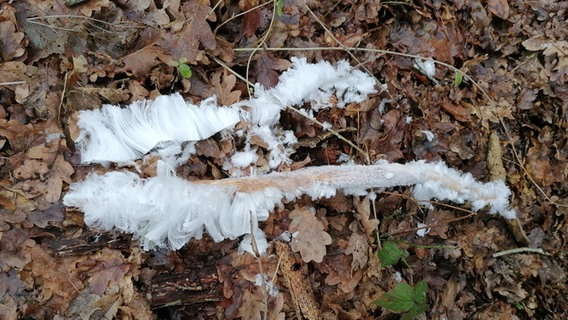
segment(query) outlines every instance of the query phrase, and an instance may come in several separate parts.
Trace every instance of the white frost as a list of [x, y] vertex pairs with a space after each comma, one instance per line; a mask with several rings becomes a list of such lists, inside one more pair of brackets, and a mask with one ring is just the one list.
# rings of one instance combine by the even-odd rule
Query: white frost
[[153, 101], [138, 101], [125, 108], [108, 104], [97, 110], [81, 111], [77, 125], [82, 130], [76, 142], [80, 150], [83, 163], [118, 162], [125, 162], [137, 159], [148, 152], [161, 142], [172, 141], [178, 143], [205, 139], [224, 129], [233, 127], [239, 120], [239, 110], [235, 108], [223, 108], [217, 106], [215, 98], [210, 98], [202, 101], [199, 107], [187, 102], [178, 94], [160, 96]]
[[[279, 119], [280, 111], [288, 106], [299, 105], [305, 102], [311, 102], [313, 110], [334, 106], [341, 108], [351, 102], [361, 102], [367, 98], [368, 94], [376, 92], [375, 88], [376, 80], [363, 72], [352, 68], [349, 63], [343, 60], [334, 65], [325, 61], [313, 64], [308, 63], [305, 58], [291, 58], [292, 66], [280, 76], [278, 84], [270, 89], [266, 89], [259, 85], [255, 86], [255, 98], [237, 104], [251, 106], [251, 119], [253, 123], [261, 125], [274, 125]], [[331, 97], [334, 93], [338, 99], [337, 105], [331, 104]]]
[[201, 238], [203, 231], [209, 233], [215, 242], [245, 235], [239, 250], [253, 253], [252, 233], [259, 252], [263, 253], [267, 247], [266, 237], [258, 227], [258, 222], [266, 220], [270, 212], [285, 199], [293, 200], [306, 193], [315, 199], [334, 196], [338, 189], [349, 195], [366, 194], [365, 189], [415, 185], [414, 194], [417, 200], [427, 201], [432, 199], [447, 200], [459, 203], [471, 202], [475, 212], [489, 205], [489, 213], [499, 214], [511, 220], [516, 214], [508, 208], [510, 192], [503, 181], [482, 183], [474, 180], [470, 173], [463, 174], [440, 162], [428, 163], [420, 160], [404, 164], [389, 163], [383, 161], [371, 166], [356, 165], [311, 167], [289, 172], [280, 172], [254, 177], [231, 178], [213, 181], [188, 182], [176, 177], [165, 176], [143, 179], [129, 172], [110, 172], [104, 175], [91, 175], [82, 182], [74, 184], [64, 198], [64, 205], [78, 207], [85, 212], [85, 221], [87, 225], [109, 230], [114, 228], [133, 233], [142, 240], [144, 247], [163, 246], [178, 249], [192, 238]]

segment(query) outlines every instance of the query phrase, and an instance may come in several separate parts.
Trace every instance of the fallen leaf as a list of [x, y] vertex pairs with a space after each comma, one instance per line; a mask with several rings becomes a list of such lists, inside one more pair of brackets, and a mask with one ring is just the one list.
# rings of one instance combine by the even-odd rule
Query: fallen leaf
[[229, 106], [233, 104], [238, 101], [241, 95], [241, 91], [239, 90], [232, 91], [235, 86], [236, 82], [236, 76], [228, 73], [224, 68], [222, 71], [216, 72], [211, 76], [211, 82], [214, 86], [216, 95], [219, 99], [220, 105]]
[[424, 222], [427, 226], [434, 225], [430, 229], [429, 236], [438, 236], [443, 239], [448, 239], [447, 230], [448, 232], [449, 223], [448, 221], [454, 218], [453, 212], [448, 210], [433, 210], [428, 212]]
[[[0, 34], [2, 34], [2, 37], [0, 37], [0, 49], [1, 47], [0, 54], [3, 61], [9, 61], [15, 58], [21, 57], [26, 52], [22, 45], [22, 41], [24, 38], [24, 32], [17, 32], [15, 24], [10, 21], [6, 20], [1, 22], [0, 23]], [[0, 21], [2, 18], [0, 15]]]
[[94, 259], [102, 262], [91, 270], [90, 281], [89, 287], [91, 292], [101, 296], [106, 293], [114, 292], [118, 289], [118, 285], [130, 269], [130, 265], [124, 261], [124, 257], [118, 251], [105, 248], [103, 250], [97, 253]]
[[498, 17], [502, 19], [507, 19], [509, 16], [510, 12], [510, 8], [507, 0], [488, 0], [487, 2], [488, 10], [493, 14]]
[[127, 55], [119, 59], [124, 62], [124, 66], [121, 67], [116, 70], [118, 72], [131, 72], [135, 76], [140, 76], [148, 73], [150, 69], [159, 64], [163, 62], [173, 61], [173, 59], [166, 54], [163, 49], [158, 46], [152, 44], [141, 49]]
[[461, 122], [469, 122], [470, 120], [470, 111], [462, 106], [458, 105], [446, 100], [446, 101], [441, 104], [442, 109], [450, 114], [455, 117], [455, 119]]
[[260, 26], [260, 21], [261, 17], [260, 14], [260, 10], [257, 5], [257, 1], [252, 1], [248, 0], [243, 3], [242, 8], [243, 12], [246, 12], [243, 18], [243, 22], [241, 26], [241, 33], [240, 37], [250, 37], [256, 33]]
[[264, 300], [261, 293], [260, 295], [258, 290], [253, 294], [249, 289], [245, 289], [243, 296], [243, 302], [239, 309], [238, 316], [244, 319], [259, 320], [263, 319], [261, 316], [261, 311], [263, 308]]
[[176, 59], [185, 58], [191, 63], [196, 62], [199, 51], [199, 44], [201, 44], [207, 49], [212, 51], [216, 49], [216, 39], [207, 20], [214, 22], [216, 18], [214, 11], [211, 9], [209, 0], [192, 0], [182, 4], [182, 11], [186, 17], [185, 24], [182, 29], [181, 34], [177, 34], [168, 33], [164, 34], [158, 44], [162, 48]]
[[39, 288], [41, 297], [40, 301], [47, 305], [58, 313], [62, 312], [67, 309], [71, 301], [78, 295], [78, 291], [84, 288], [82, 281], [80, 280], [81, 272], [76, 266], [87, 257], [57, 259], [38, 245], [31, 247], [31, 264], [29, 267], [31, 271], [31, 275], [34, 276], [35, 283]]
[[286, 70], [290, 65], [290, 61], [284, 59], [276, 58], [273, 53], [262, 51], [255, 65], [256, 77], [256, 82], [262, 84], [264, 87], [269, 88], [275, 86], [278, 81], [280, 75], [279, 71]]
[[64, 159], [63, 155], [59, 154], [54, 161], [51, 166], [50, 175], [47, 181], [47, 188], [45, 196], [47, 201], [51, 203], [57, 202], [60, 199], [63, 185], [63, 182], [71, 183], [71, 176], [74, 172], [73, 167]]
[[326, 245], [330, 245], [332, 242], [332, 238], [328, 233], [324, 231], [324, 226], [315, 216], [315, 209], [308, 207], [300, 207], [290, 212], [289, 217], [293, 219], [289, 226], [289, 231], [293, 236], [290, 246], [294, 252], [300, 252], [300, 253], [304, 262], [314, 261], [321, 264], [326, 253]]
[[346, 249], [345, 254], [351, 254], [353, 258], [352, 259], [351, 267], [352, 271], [363, 269], [366, 265], [368, 261], [368, 250], [369, 246], [368, 244], [366, 235], [359, 231], [358, 223], [354, 220], [350, 225], [349, 229], [353, 231], [349, 239], [349, 243]]
[[522, 44], [527, 50], [532, 51], [539, 51], [543, 50], [543, 54], [546, 56], [549, 56], [553, 54], [557, 54], [561, 57], [566, 57], [566, 51], [568, 48], [568, 41], [563, 40], [559, 41], [544, 38], [540, 35], [528, 39], [523, 41]]
[[365, 196], [362, 200], [358, 197], [353, 197], [353, 203], [357, 212], [355, 216], [361, 225], [369, 241], [373, 240], [375, 235], [375, 231], [377, 230], [379, 223], [378, 219], [371, 218], [371, 202], [369, 196]]

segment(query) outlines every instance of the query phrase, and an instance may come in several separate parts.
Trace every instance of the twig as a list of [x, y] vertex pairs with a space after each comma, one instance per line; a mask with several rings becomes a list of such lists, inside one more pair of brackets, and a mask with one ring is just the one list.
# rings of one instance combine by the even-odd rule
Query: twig
[[27, 82], [25, 81], [14, 81], [10, 82], [0, 82], [0, 86], [17, 85], [21, 84], [25, 84]]
[[69, 72], [66, 72], [64, 78], [64, 84], [63, 89], [61, 93], [61, 97], [59, 106], [58, 107], [58, 115], [57, 113], [58, 124], [60, 127], [61, 129], [63, 126], [61, 120], [61, 111], [63, 104], [65, 96], [66, 91]]
[[492, 257], [495, 258], [510, 254], [524, 253], [525, 252], [543, 254], [541, 255], [551, 256], [551, 254], [544, 251], [544, 250], [540, 248], [520, 247], [522, 248], [517, 248], [505, 250], [498, 252], [493, 254]]

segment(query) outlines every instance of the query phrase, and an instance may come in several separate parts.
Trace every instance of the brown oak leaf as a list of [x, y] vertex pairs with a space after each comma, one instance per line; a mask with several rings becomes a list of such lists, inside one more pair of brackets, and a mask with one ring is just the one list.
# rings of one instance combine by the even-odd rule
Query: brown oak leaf
[[216, 50], [216, 39], [207, 20], [211, 21], [215, 21], [216, 17], [211, 9], [209, 0], [192, 0], [183, 4], [182, 9], [186, 18], [186, 22], [180, 34], [164, 34], [162, 39], [159, 44], [166, 52], [170, 54], [176, 59], [185, 58], [190, 62], [195, 62], [198, 56], [200, 43], [208, 50]]
[[328, 233], [324, 231], [324, 226], [315, 216], [315, 211], [313, 208], [305, 207], [301, 207], [290, 212], [289, 217], [293, 219], [289, 226], [289, 232], [294, 235], [291, 243], [291, 247], [294, 252], [300, 252], [301, 255], [304, 262], [314, 261], [321, 264], [326, 253], [326, 245], [330, 245], [332, 242], [332, 238]]
[[351, 267], [352, 271], [355, 271], [359, 269], [363, 269], [367, 265], [368, 259], [368, 250], [369, 246], [366, 235], [360, 231], [357, 221], [353, 221], [349, 227], [352, 232], [351, 236], [350, 236], [348, 245], [345, 252], [347, 255], [351, 254], [353, 258], [352, 260]]
[[215, 72], [211, 77], [211, 82], [215, 88], [215, 93], [218, 98], [221, 105], [229, 106], [233, 104], [238, 101], [241, 95], [241, 91], [239, 90], [232, 91], [236, 83], [236, 75], [228, 74], [226, 70], [221, 71], [223, 72]]

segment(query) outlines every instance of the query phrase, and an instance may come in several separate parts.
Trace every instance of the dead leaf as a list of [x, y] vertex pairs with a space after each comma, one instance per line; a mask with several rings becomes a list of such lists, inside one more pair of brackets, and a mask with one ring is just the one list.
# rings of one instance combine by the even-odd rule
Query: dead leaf
[[71, 176], [74, 172], [73, 167], [64, 159], [63, 155], [59, 154], [54, 161], [51, 166], [50, 175], [47, 184], [45, 197], [48, 202], [52, 203], [56, 202], [60, 199], [63, 186], [63, 182], [67, 183], [71, 183]]
[[277, 58], [273, 54], [269, 52], [264, 51], [260, 53], [260, 54], [256, 64], [255, 63], [256, 78], [256, 82], [262, 84], [265, 88], [270, 88], [276, 85], [280, 74], [279, 72], [286, 69], [290, 66], [290, 62], [288, 60]]
[[355, 216], [363, 228], [367, 237], [369, 241], [373, 240], [375, 235], [374, 234], [378, 227], [379, 223], [378, 219], [373, 219], [371, 213], [371, 202], [369, 196], [365, 196], [362, 201], [359, 197], [353, 197], [353, 203], [357, 212]]
[[119, 59], [124, 62], [124, 66], [121, 67], [116, 70], [118, 72], [131, 72], [135, 76], [140, 76], [148, 73], [150, 69], [159, 64], [163, 62], [175, 61], [165, 53], [163, 49], [158, 46], [152, 44], [141, 49], [131, 53]]
[[74, 172], [73, 167], [64, 158], [62, 154], [57, 154], [60, 149], [64, 150], [65, 141], [60, 138], [55, 140], [29, 148], [25, 155], [25, 159], [22, 165], [13, 170], [14, 177], [21, 180], [14, 188], [24, 191], [27, 197], [32, 198], [44, 193], [46, 201], [52, 203], [59, 200], [64, 182], [71, 183], [71, 176]]
[[321, 264], [326, 253], [326, 245], [330, 245], [332, 242], [332, 238], [328, 233], [324, 231], [324, 226], [315, 216], [315, 209], [308, 207], [300, 207], [290, 212], [289, 217], [293, 219], [289, 226], [289, 231], [293, 236], [290, 246], [294, 252], [300, 252], [302, 259], [306, 262], [313, 261]]
[[90, 271], [91, 273], [89, 286], [91, 292], [101, 296], [106, 293], [116, 292], [118, 285], [130, 269], [130, 265], [124, 261], [124, 257], [118, 251], [105, 248], [99, 252], [92, 258], [102, 262]]
[[[1, 22], [0, 23], [0, 34], [2, 34], [2, 37], [0, 37], [0, 48], [3, 48], [0, 51], [0, 58], [4, 61], [9, 61], [15, 58], [21, 57], [26, 52], [22, 45], [22, 41], [24, 38], [24, 32], [17, 32], [15, 24], [10, 21], [6, 20]], [[0, 16], [0, 20], [4, 17]]]
[[546, 56], [557, 54], [561, 57], [566, 57], [568, 50], [568, 41], [563, 40], [559, 41], [544, 38], [540, 35], [538, 35], [523, 41], [522, 44], [527, 50], [532, 51], [539, 51], [543, 50], [543, 54]]
[[11, 296], [6, 296], [8, 297], [3, 297], [0, 301], [0, 319], [17, 319], [18, 315], [17, 310], [18, 310], [18, 306], [16, 302]]
[[207, 49], [212, 51], [216, 49], [216, 39], [207, 20], [214, 22], [216, 18], [214, 11], [211, 9], [209, 0], [193, 0], [185, 2], [181, 7], [186, 19], [181, 34], [165, 33], [157, 44], [169, 54], [174, 57], [176, 61], [180, 58], [186, 58], [191, 64], [197, 61], [199, 50], [199, 44], [201, 44]]
[[243, 302], [239, 309], [238, 316], [243, 319], [262, 320], [261, 313], [264, 309], [264, 300], [259, 290], [255, 290], [254, 294], [248, 289], [246, 289], [243, 294]]
[[58, 312], [62, 312], [68, 308], [69, 304], [78, 294], [77, 290], [80, 290], [84, 288], [83, 284], [80, 279], [80, 275], [81, 271], [76, 268], [80, 261], [85, 260], [85, 257], [78, 258], [67, 258], [57, 259], [53, 257], [46, 251], [38, 245], [31, 248], [31, 273], [40, 289], [41, 297], [41, 301], [48, 304]]
[[214, 86], [215, 90], [215, 93], [219, 100], [220, 104], [225, 106], [229, 106], [233, 104], [238, 101], [241, 95], [241, 91], [239, 90], [231, 91], [235, 87], [236, 81], [236, 76], [228, 73], [224, 68], [222, 71], [216, 72], [211, 76], [211, 82]]
[[[242, 8], [243, 12], [247, 12], [246, 13], [243, 18], [243, 22], [241, 26], [241, 33], [240, 37], [250, 37], [256, 33], [260, 26], [260, 21], [261, 17], [260, 14], [260, 10], [257, 6], [257, 1], [252, 1], [244, 1]], [[253, 7], [257, 7], [254, 10]]]
[[369, 246], [366, 235], [359, 231], [358, 223], [354, 220], [349, 227], [352, 232], [350, 237], [348, 246], [345, 251], [347, 255], [351, 254], [352, 256], [351, 270], [355, 271], [359, 269], [363, 269], [367, 264], [368, 260], [368, 254], [367, 256]]
[[62, 222], [65, 218], [65, 210], [64, 206], [60, 203], [56, 203], [50, 207], [45, 210], [38, 211], [34, 211], [27, 215], [27, 219], [32, 222], [37, 226], [41, 228], [45, 228], [49, 225], [51, 225], [54, 223]]
[[444, 210], [433, 210], [429, 211], [425, 219], [424, 223], [429, 226], [432, 225], [428, 234], [431, 236], [438, 236], [443, 239], [447, 239], [448, 237], [447, 233], [449, 225], [448, 221], [454, 218], [454, 215], [452, 211]]
[[499, 137], [496, 131], [491, 131], [487, 149], [487, 168], [490, 174], [490, 178], [492, 181], [501, 179], [505, 181], [506, 175], [506, 171], [504, 167], [502, 159], [502, 155], [500, 141]]
[[470, 121], [470, 111], [466, 108], [460, 105], [455, 104], [447, 100], [441, 104], [442, 109], [450, 114], [455, 117], [455, 119], [461, 122], [466, 122]]
[[488, 0], [487, 3], [488, 9], [491, 13], [500, 18], [505, 20], [509, 17], [510, 11], [509, 5], [507, 0]]

